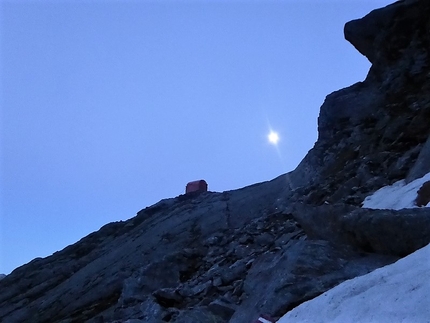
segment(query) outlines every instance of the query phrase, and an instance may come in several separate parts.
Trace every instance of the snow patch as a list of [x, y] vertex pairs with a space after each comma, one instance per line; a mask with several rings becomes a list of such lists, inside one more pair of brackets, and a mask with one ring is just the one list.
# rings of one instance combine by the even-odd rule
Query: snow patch
[[366, 275], [346, 281], [314, 299], [302, 304], [286, 314], [276, 322], [281, 323], [374, 323], [389, 322], [420, 323], [429, 322], [430, 314], [430, 245], [427, 246], [400, 260], [393, 264], [378, 269]]
[[[362, 208], [379, 209], [392, 209], [397, 210], [405, 208], [414, 208], [419, 207], [415, 204], [415, 200], [417, 197], [417, 192], [425, 182], [430, 181], [430, 173], [427, 173], [426, 175], [407, 184], [402, 180], [397, 182], [392, 185], [383, 187], [371, 195], [365, 198]], [[425, 207], [429, 207], [428, 203]]]

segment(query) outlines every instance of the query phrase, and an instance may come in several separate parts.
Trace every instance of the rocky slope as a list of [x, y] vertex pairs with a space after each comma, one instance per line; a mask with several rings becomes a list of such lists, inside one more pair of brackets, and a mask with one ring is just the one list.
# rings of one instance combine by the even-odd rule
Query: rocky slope
[[363, 18], [346, 24], [345, 37], [373, 64], [365, 81], [329, 95], [322, 106], [318, 122], [319, 139], [295, 171], [270, 181], [223, 193], [210, 192], [167, 199], [141, 211], [129, 221], [110, 223], [74, 244], [44, 259], [37, 259], [17, 269], [0, 281], [0, 322], [219, 322], [249, 323], [262, 312], [277, 318], [299, 304], [320, 294], [347, 279], [364, 274], [406, 255], [430, 242], [430, 211], [426, 209], [408, 209], [397, 211], [360, 209], [360, 205], [366, 195], [385, 185], [402, 178], [415, 179], [429, 171], [430, 138], [429, 54], [430, 2], [422, 0], [405, 0], [375, 11]]

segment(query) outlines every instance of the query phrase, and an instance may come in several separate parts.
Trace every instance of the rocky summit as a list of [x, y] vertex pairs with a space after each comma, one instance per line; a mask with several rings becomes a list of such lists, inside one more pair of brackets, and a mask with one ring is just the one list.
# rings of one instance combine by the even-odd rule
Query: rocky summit
[[136, 216], [126, 221], [111, 223], [47, 258], [37, 258], [0, 280], [0, 322], [86, 322], [171, 323], [210, 322], [252, 323], [263, 313], [275, 320], [298, 305], [319, 295], [346, 280], [369, 272], [399, 259], [430, 243], [430, 209], [375, 210], [360, 208], [364, 198], [378, 189], [403, 178], [409, 182], [430, 172], [430, 2], [426, 0], [404, 0], [371, 12], [363, 18], [345, 24], [345, 38], [373, 64], [365, 80], [328, 95], [321, 108], [318, 120], [318, 140], [296, 169], [273, 180], [232, 191], [193, 193], [163, 200], [138, 212]]

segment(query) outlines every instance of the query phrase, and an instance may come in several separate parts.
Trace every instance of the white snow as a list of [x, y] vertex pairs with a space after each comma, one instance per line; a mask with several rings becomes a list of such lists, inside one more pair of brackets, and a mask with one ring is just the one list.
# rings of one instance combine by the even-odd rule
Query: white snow
[[[363, 276], [346, 281], [316, 298], [302, 304], [283, 316], [277, 323], [361, 323], [383, 323], [387, 322], [418, 323], [430, 323], [430, 244], [391, 265], [383, 267]], [[414, 208], [418, 190], [425, 182], [430, 180], [430, 172], [423, 177], [408, 184], [403, 180], [382, 188], [366, 198], [363, 204], [363, 208], [384, 209], [391, 209]]]
[[417, 207], [415, 204], [415, 200], [417, 196], [417, 192], [424, 183], [430, 180], [430, 173], [427, 173], [426, 175], [409, 183], [410, 184], [405, 184], [405, 180], [399, 181], [390, 186], [386, 186], [380, 189], [374, 193], [370, 196], [366, 197], [363, 203], [363, 208], [380, 209], [392, 209], [397, 210], [405, 208], [413, 208]]
[[302, 304], [289, 312], [276, 322], [280, 323], [370, 323], [383, 323], [387, 322], [394, 323], [400, 322], [405, 323], [430, 323], [430, 244], [423, 248], [391, 265], [383, 267], [363, 276], [346, 281], [316, 298]]

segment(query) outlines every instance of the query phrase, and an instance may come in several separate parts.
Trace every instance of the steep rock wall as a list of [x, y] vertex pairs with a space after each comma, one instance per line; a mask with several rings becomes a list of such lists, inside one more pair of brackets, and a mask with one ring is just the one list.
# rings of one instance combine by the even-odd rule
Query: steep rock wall
[[321, 108], [318, 120], [318, 139], [314, 146], [296, 169], [289, 176], [292, 188], [297, 190], [296, 198], [312, 204], [334, 203], [341, 202], [356, 205], [360, 205], [366, 195], [382, 186], [407, 177], [411, 180], [430, 171], [430, 164], [422, 161], [428, 154], [423, 154], [420, 162], [415, 166], [417, 159], [429, 136], [430, 108], [430, 63], [429, 59], [430, 39], [430, 3], [426, 1], [414, 0], [410, 1], [400, 1], [381, 9], [375, 10], [363, 18], [345, 24], [345, 38], [370, 60], [372, 65], [365, 80], [328, 95]]

